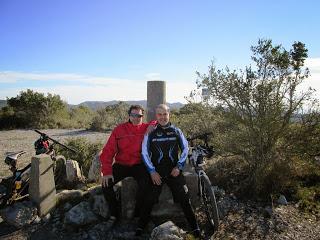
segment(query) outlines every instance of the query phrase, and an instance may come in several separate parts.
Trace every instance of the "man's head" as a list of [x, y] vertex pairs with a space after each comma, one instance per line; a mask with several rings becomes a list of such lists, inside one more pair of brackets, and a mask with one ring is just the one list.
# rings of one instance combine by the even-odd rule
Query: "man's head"
[[170, 111], [168, 106], [164, 104], [159, 104], [156, 108], [156, 118], [158, 122], [161, 126], [164, 126], [168, 124], [169, 120]]
[[144, 111], [143, 107], [139, 105], [131, 105], [128, 111], [130, 122], [134, 125], [138, 125], [142, 123], [142, 122]]

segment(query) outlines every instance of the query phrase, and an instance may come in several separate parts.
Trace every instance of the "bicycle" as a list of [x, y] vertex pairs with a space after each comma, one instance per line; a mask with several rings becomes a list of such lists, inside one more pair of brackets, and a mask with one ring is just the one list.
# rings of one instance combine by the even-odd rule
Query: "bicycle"
[[[25, 151], [20, 151], [16, 152], [8, 152], [5, 158], [5, 162], [10, 168], [12, 175], [6, 178], [0, 180], [0, 208], [13, 204], [13, 203], [24, 199], [28, 197], [29, 177], [31, 169], [31, 163], [21, 169], [17, 169], [17, 162], [19, 157], [26, 153]], [[33, 130], [40, 134], [40, 138], [36, 140], [34, 144], [35, 146], [36, 155], [44, 153], [50, 156], [53, 162], [54, 180], [55, 180], [56, 188], [62, 187], [65, 180], [66, 174], [66, 160], [64, 156], [60, 155], [56, 155], [54, 147], [55, 144], [58, 144], [71, 151], [76, 153], [76, 151], [51, 138], [44, 133], [37, 130]], [[49, 142], [50, 139], [53, 143], [51, 145]]]
[[[219, 214], [214, 191], [210, 180], [203, 168], [205, 164], [205, 158], [209, 158], [212, 157], [214, 152], [213, 147], [208, 145], [209, 136], [213, 133], [203, 133], [205, 134], [197, 135], [187, 139], [190, 143], [190, 152], [192, 152], [188, 155], [189, 163], [193, 166], [198, 179], [198, 195], [201, 201], [201, 205], [204, 207], [207, 218], [210, 224], [214, 231], [218, 229], [219, 223]], [[193, 146], [193, 140], [197, 139], [204, 141], [204, 145], [199, 145]]]

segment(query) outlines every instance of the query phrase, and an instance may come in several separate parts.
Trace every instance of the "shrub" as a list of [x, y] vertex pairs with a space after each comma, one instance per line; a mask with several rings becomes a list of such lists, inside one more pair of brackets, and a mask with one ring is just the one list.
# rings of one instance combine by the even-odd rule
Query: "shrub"
[[311, 187], [301, 187], [303, 186], [298, 187], [297, 191], [295, 195], [296, 199], [298, 200], [299, 206], [303, 211], [314, 214], [320, 216], [320, 183], [316, 185]]
[[307, 50], [302, 42], [294, 42], [291, 50], [287, 51], [280, 45], [273, 45], [272, 40], [259, 40], [258, 45], [252, 47], [252, 59], [255, 67], [250, 66], [240, 71], [228, 69], [218, 70], [212, 63], [207, 74], [198, 74], [199, 79], [198, 86], [207, 89], [208, 97], [204, 102], [210, 102], [212, 106], [222, 109], [223, 118], [230, 127], [224, 134], [222, 147], [228, 152], [240, 157], [246, 162], [248, 174], [247, 184], [254, 196], [267, 196], [275, 191], [280, 191], [286, 187], [288, 183], [287, 176], [292, 175], [292, 155], [282, 153], [286, 134], [290, 129], [294, 117], [312, 97], [312, 90], [307, 90], [303, 92], [298, 91], [299, 86], [309, 75], [308, 69], [304, 68], [304, 62], [307, 57]]
[[66, 145], [75, 150], [76, 150], [76, 154], [58, 145], [56, 149], [58, 154], [60, 154], [66, 157], [66, 159], [70, 159], [75, 160], [79, 163], [79, 165], [82, 169], [84, 175], [87, 176], [91, 165], [92, 160], [97, 153], [102, 149], [103, 145], [102, 143], [98, 142], [93, 143], [89, 142], [86, 138], [82, 137], [78, 137], [80, 138], [68, 138], [66, 141], [65, 145]]

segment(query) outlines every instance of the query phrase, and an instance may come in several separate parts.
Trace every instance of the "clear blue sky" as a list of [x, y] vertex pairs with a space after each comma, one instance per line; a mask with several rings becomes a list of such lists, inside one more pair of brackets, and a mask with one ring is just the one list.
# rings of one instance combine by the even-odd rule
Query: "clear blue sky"
[[294, 0], [244, 1], [164, 0], [116, 0], [112, 1], [104, 0], [0, 0], [0, 99], [16, 96], [20, 91], [29, 88], [45, 93], [49, 92], [61, 95], [63, 99], [71, 103], [79, 103], [86, 100], [131, 100], [146, 99], [146, 81], [151, 80], [167, 80], [167, 101], [172, 102], [178, 101], [184, 102], [183, 96], [188, 95], [190, 90], [196, 87], [195, 83], [196, 77], [195, 71], [205, 72], [212, 59], [219, 67], [241, 68], [250, 63], [250, 46], [256, 44], [259, 38], [271, 38], [274, 43], [281, 44], [286, 48], [290, 48], [294, 41], [302, 41], [309, 50], [312, 77], [319, 76], [320, 70], [320, 1], [300, 1]]

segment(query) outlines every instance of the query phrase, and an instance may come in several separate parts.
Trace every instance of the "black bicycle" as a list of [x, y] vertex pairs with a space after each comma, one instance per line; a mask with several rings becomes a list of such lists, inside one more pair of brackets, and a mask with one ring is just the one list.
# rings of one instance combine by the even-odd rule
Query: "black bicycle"
[[[214, 191], [210, 180], [202, 167], [206, 164], [205, 159], [212, 157], [214, 152], [213, 147], [208, 145], [209, 136], [213, 133], [205, 133], [203, 134], [194, 136], [186, 139], [190, 142], [190, 153], [188, 157], [190, 162], [194, 169], [198, 177], [198, 196], [200, 197], [201, 203], [204, 208], [207, 218], [210, 224], [214, 230], [217, 230], [219, 225], [219, 214]], [[203, 141], [205, 145], [198, 144], [194, 146], [193, 141], [198, 139]]]
[[[12, 175], [6, 178], [0, 180], [0, 209], [15, 202], [19, 201], [28, 197], [30, 171], [31, 169], [31, 163], [21, 169], [17, 169], [17, 162], [20, 156], [27, 152], [24, 151], [20, 151], [16, 152], [8, 152], [5, 158], [5, 162], [10, 168]], [[50, 156], [53, 162], [53, 167], [55, 184], [57, 189], [61, 188], [63, 186], [66, 176], [66, 160], [64, 156], [60, 155], [56, 155], [54, 147], [55, 144], [58, 144], [71, 151], [76, 153], [76, 151], [65, 145], [51, 138], [47, 134], [43, 133], [38, 130], [34, 130], [41, 135], [34, 143], [36, 155], [41, 154], [46, 154]]]

